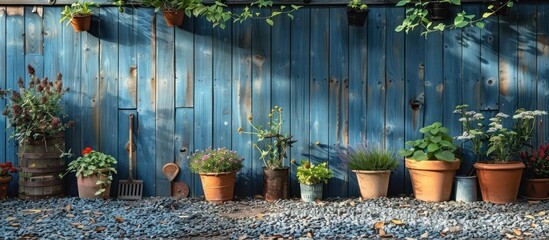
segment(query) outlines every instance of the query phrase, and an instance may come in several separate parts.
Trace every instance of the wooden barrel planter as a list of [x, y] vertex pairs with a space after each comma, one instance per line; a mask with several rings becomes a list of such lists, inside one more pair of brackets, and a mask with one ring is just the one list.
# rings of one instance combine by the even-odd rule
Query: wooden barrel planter
[[65, 159], [60, 157], [65, 150], [65, 144], [64, 135], [61, 134], [56, 136], [42, 140], [26, 140], [19, 148], [18, 156], [21, 169], [19, 173], [19, 197], [23, 199], [41, 199], [60, 196], [64, 195], [63, 182], [58, 175], [65, 171]]

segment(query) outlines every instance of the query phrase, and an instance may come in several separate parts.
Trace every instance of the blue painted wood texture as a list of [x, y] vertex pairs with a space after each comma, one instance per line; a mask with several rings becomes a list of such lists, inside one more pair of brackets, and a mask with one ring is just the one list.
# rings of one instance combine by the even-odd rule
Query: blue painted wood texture
[[[76, 153], [87, 146], [109, 153], [119, 159], [117, 180], [128, 178], [128, 156], [124, 148], [128, 140], [128, 114], [135, 113], [136, 178], [144, 180], [144, 196], [168, 196], [170, 186], [160, 171], [165, 163], [174, 162], [182, 167], [177, 179], [189, 185], [192, 196], [202, 196], [200, 178], [189, 171], [187, 157], [196, 150], [212, 146], [236, 149], [244, 158], [244, 167], [238, 174], [236, 192], [238, 196], [251, 196], [262, 193], [262, 163], [256, 150], [251, 147], [256, 137], [236, 132], [239, 127], [249, 132], [248, 116], [261, 125], [267, 121], [267, 114], [274, 105], [284, 107], [284, 129], [298, 141], [289, 152], [289, 158], [299, 160], [309, 158], [315, 163], [327, 161], [335, 176], [326, 187], [325, 197], [358, 196], [356, 177], [335, 154], [338, 147], [357, 144], [364, 140], [395, 152], [404, 147], [404, 141], [419, 137], [418, 129], [434, 121], [442, 121], [455, 135], [460, 133], [460, 125], [452, 111], [456, 104], [467, 103], [491, 117], [499, 110], [511, 113], [518, 107], [547, 109], [549, 105], [549, 23], [549, 4], [517, 4], [508, 16], [496, 16], [487, 21], [484, 29], [470, 28], [434, 33], [425, 38], [416, 31], [407, 35], [393, 31], [403, 18], [404, 9], [380, 5], [372, 6], [365, 27], [348, 27], [344, 6], [309, 6], [296, 12], [294, 21], [278, 15], [274, 28], [262, 22], [228, 23], [226, 29], [213, 28], [204, 19], [186, 18], [182, 27], [167, 27], [162, 16], [147, 8], [132, 8], [121, 14], [113, 7], [101, 7], [93, 17], [91, 31], [75, 33], [70, 25], [58, 22], [61, 6], [26, 7], [0, 6], [0, 88], [15, 88], [18, 76], [28, 79], [25, 64], [34, 64], [38, 74], [54, 78], [57, 72], [63, 73], [66, 86], [70, 89], [63, 101], [69, 119], [76, 120], [77, 126], [67, 132], [67, 148]], [[401, 165], [391, 177], [389, 194], [411, 193], [408, 173], [401, 158]], [[17, 163], [16, 144], [8, 139], [10, 129], [0, 133], [0, 162], [11, 161]], [[549, 133], [546, 116], [538, 125], [537, 143], [544, 143]], [[291, 166], [291, 195], [300, 195], [295, 175], [296, 168]], [[74, 179], [70, 175], [66, 180], [67, 194], [76, 195]], [[463, 6], [470, 12], [482, 13], [482, 6], [477, 3]], [[472, 165], [472, 156], [466, 154], [462, 172]], [[16, 193], [17, 183], [12, 181], [10, 194]], [[4, 129], [8, 124], [2, 115], [0, 127]], [[233, 7], [235, 12], [243, 11], [238, 7]], [[462, 11], [460, 6], [451, 11]]]

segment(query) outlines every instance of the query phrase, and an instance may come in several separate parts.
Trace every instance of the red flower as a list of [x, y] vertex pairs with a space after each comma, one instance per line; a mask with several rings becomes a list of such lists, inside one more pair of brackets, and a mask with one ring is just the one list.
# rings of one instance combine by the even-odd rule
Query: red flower
[[90, 147], [86, 147], [86, 148], [82, 150], [82, 155], [84, 156], [92, 152], [92, 148]]

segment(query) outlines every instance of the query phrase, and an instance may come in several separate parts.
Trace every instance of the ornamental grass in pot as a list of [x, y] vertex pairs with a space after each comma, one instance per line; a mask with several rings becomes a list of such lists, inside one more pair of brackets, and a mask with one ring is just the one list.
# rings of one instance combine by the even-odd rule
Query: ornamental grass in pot
[[11, 162], [0, 163], [0, 199], [3, 199], [7, 197], [9, 183], [13, 178], [11, 174], [9, 173], [16, 173], [17, 169], [15, 168]]
[[535, 110], [533, 111], [527, 111], [523, 109], [518, 109], [512, 117], [513, 121], [511, 129], [504, 127], [504, 120], [510, 116], [501, 112], [496, 114], [495, 117], [489, 119], [489, 124], [485, 127], [481, 122], [474, 125], [470, 124], [468, 116], [475, 115], [483, 119], [482, 114], [467, 110], [469, 105], [458, 105], [454, 111], [463, 115], [459, 120], [464, 123], [464, 132], [457, 139], [468, 140], [473, 143], [473, 151], [479, 160], [474, 165], [479, 182], [483, 201], [499, 204], [503, 204], [516, 201], [520, 185], [522, 174], [525, 167], [524, 163], [519, 161], [519, 154], [523, 148], [530, 145], [537, 117], [548, 114], [544, 111]]
[[282, 127], [284, 122], [283, 117], [283, 108], [276, 106], [268, 113], [269, 119], [265, 127], [253, 123], [253, 117], [248, 117], [248, 121], [253, 130], [248, 132], [239, 127], [238, 132], [242, 134], [249, 134], [257, 136], [257, 141], [253, 146], [260, 152], [260, 158], [263, 162], [263, 195], [266, 201], [275, 201], [279, 199], [288, 199], [289, 183], [289, 167], [284, 166], [284, 161], [287, 157], [287, 150], [297, 140], [292, 140], [292, 136], [287, 133], [282, 133]]
[[93, 13], [93, 8], [100, 6], [91, 1], [83, 1], [81, 2], [77, 2], [73, 3], [69, 6], [65, 6], [65, 7], [61, 13], [61, 17], [60, 22], [67, 21], [71, 24], [75, 32], [89, 31], [91, 23], [91, 17]]
[[419, 130], [425, 136], [421, 139], [405, 142], [410, 148], [399, 151], [399, 155], [405, 157], [405, 164], [409, 171], [414, 193], [416, 199], [431, 202], [448, 201], [450, 198], [454, 177], [460, 165], [460, 160], [455, 157], [454, 152], [457, 148], [453, 143], [453, 139], [448, 135], [449, 130], [442, 126], [441, 122], [436, 122], [428, 126], [424, 127]]
[[391, 171], [395, 169], [398, 165], [398, 161], [393, 153], [389, 152], [378, 147], [368, 147], [366, 142], [364, 140], [363, 142], [354, 146], [349, 146], [346, 148], [338, 148], [338, 154], [339, 158], [348, 165], [349, 168], [356, 174], [360, 193], [361, 199], [369, 199], [383, 197], [387, 196], [388, 189]]
[[110, 155], [96, 151], [89, 147], [82, 150], [82, 155], [75, 160], [69, 163], [66, 172], [59, 177], [63, 177], [70, 172], [75, 172], [77, 179], [77, 184], [79, 196], [81, 198], [99, 198], [108, 199], [111, 185], [113, 179], [113, 175], [117, 173], [115, 167], [117, 163], [116, 159]]
[[[301, 162], [297, 168], [297, 174], [296, 172], [297, 179], [300, 184], [301, 195], [301, 199], [306, 202], [312, 202], [316, 200], [322, 200], [323, 192], [323, 184], [327, 184], [329, 179], [333, 177], [333, 173], [328, 167], [327, 162], [325, 162], [318, 164], [311, 163], [310, 160], [301, 160]], [[295, 160], [292, 160], [292, 163], [298, 165]]]
[[236, 151], [223, 148], [212, 149], [211, 147], [204, 150], [196, 150], [192, 155], [188, 157], [190, 170], [194, 173], [199, 173], [206, 201], [216, 203], [221, 203], [233, 200], [234, 194], [235, 177], [237, 172], [242, 168], [242, 164], [243, 158], [238, 155]]
[[521, 152], [521, 158], [525, 166], [525, 177], [523, 191], [524, 197], [531, 200], [544, 200], [549, 199], [549, 144], [542, 145], [536, 150], [534, 149], [530, 152]]

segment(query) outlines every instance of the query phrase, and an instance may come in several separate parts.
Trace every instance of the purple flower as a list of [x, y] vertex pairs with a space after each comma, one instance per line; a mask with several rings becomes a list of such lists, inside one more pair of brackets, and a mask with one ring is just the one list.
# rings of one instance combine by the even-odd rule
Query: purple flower
[[203, 161], [205, 161], [210, 157], [208, 155], [204, 155], [202, 158]]

